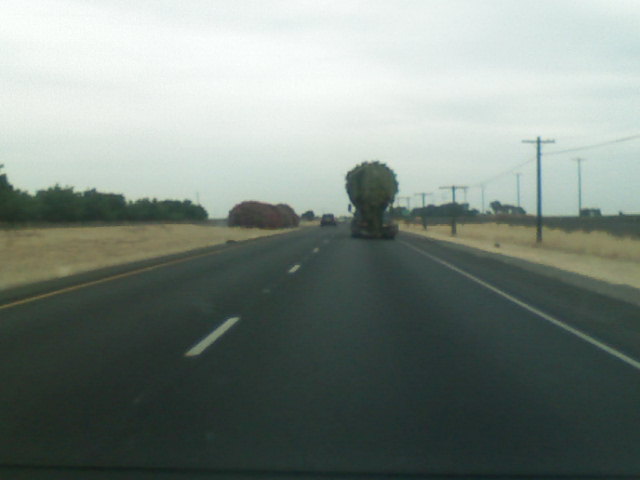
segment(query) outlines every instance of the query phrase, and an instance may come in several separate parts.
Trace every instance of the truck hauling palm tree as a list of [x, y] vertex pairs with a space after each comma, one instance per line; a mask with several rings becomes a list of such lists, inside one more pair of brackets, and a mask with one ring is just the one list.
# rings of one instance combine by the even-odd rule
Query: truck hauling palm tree
[[380, 238], [394, 238], [398, 231], [398, 226], [392, 222], [387, 208], [392, 204], [398, 189], [398, 184], [395, 173], [384, 164], [377, 161], [360, 163], [346, 174], [346, 188], [350, 199], [356, 210], [351, 225], [351, 233], [353, 237]]

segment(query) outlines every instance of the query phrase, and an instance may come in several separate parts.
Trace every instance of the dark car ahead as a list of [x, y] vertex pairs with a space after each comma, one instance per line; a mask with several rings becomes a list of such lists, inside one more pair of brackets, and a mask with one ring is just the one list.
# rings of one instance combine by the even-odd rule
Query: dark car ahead
[[323, 226], [337, 226], [337, 222], [335, 216], [332, 214], [324, 214], [321, 218], [320, 225]]

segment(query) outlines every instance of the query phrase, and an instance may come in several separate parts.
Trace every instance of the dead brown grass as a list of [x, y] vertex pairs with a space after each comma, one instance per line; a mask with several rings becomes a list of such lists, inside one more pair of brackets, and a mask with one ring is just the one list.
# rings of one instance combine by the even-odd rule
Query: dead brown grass
[[299, 226], [302, 227], [313, 227], [320, 226], [320, 220], [318, 219], [319, 220], [314, 220], [310, 221], [306, 220], [301, 220]]
[[421, 226], [402, 225], [401, 229], [430, 237], [436, 239], [445, 240], [504, 255], [521, 258], [538, 263], [552, 266], [606, 281], [611, 283], [624, 284], [640, 288], [640, 240], [624, 237], [618, 237], [602, 232], [564, 232], [560, 230], [545, 228], [543, 232], [544, 241], [542, 245], [535, 244], [535, 227], [510, 226], [501, 224], [467, 224], [458, 226], [458, 237], [450, 237], [450, 226], [433, 226], [424, 231]]
[[101, 227], [83, 227], [5, 230], [0, 233], [0, 289], [69, 275], [90, 270], [221, 244], [231, 240], [238, 241], [282, 233], [291, 230], [268, 230], [175, 224], [153, 225]]

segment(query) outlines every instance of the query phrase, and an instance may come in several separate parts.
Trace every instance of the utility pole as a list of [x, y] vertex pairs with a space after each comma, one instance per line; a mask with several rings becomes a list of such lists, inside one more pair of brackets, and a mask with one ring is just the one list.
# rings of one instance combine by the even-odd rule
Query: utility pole
[[452, 185], [450, 186], [444, 186], [438, 187], [442, 190], [451, 189], [452, 195], [452, 202], [454, 205], [453, 207], [454, 209], [451, 222], [451, 233], [453, 237], [457, 234], [456, 213], [455, 207], [456, 201], [456, 189], [465, 189], [469, 187], [464, 186], [460, 186]]
[[520, 187], [520, 179], [521, 173], [517, 173], [515, 174], [516, 178], [517, 196], [517, 206], [520, 207], [521, 207]]
[[463, 190], [464, 198], [464, 203], [467, 204], [468, 202], [467, 197], [467, 193], [468, 187], [465, 186], [460, 188]]
[[426, 205], [426, 197], [434, 194], [431, 193], [423, 192], [420, 193], [416, 193], [415, 195], [417, 196], [421, 196], [422, 198], [422, 214], [421, 212], [422, 223], [423, 229], [427, 229], [426, 213], [425, 209]]
[[541, 144], [555, 143], [555, 140], [542, 140], [539, 136], [534, 140], [522, 140], [523, 143], [536, 143], [536, 156], [537, 160], [536, 164], [537, 174], [537, 208], [536, 231], [536, 239], [537, 243], [542, 243], [542, 185], [541, 162], [542, 153], [541, 148]]
[[585, 160], [581, 158], [574, 158], [573, 160], [577, 162], [578, 170], [578, 216], [581, 216], [582, 208], [582, 184], [581, 167], [581, 163]]
[[409, 211], [410, 213], [410, 203], [411, 197], [409, 196], [402, 196], [397, 198], [400, 199], [398, 200], [402, 199], [406, 200], [407, 204], [407, 208]]
[[429, 196], [433, 195], [432, 193], [422, 192], [414, 194], [417, 196], [421, 196], [422, 198], [422, 208], [425, 208], [426, 206], [426, 197]]
[[465, 190], [469, 187], [465, 186], [460, 186], [453, 185], [449, 186], [444, 186], [438, 187], [443, 190], [448, 189], [446, 190], [451, 189], [452, 195], [452, 202], [456, 204], [456, 190], [461, 189]]
[[482, 211], [482, 215], [484, 215], [486, 211], [485, 208], [485, 184], [481, 184], [480, 186], [481, 190], [481, 195]]
[[196, 192], [196, 202], [199, 207], [200, 205], [200, 199], [199, 192]]

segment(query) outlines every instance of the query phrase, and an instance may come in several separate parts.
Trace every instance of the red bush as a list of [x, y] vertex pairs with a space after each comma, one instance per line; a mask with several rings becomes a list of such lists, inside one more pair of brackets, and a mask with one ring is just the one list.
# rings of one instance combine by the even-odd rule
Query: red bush
[[287, 205], [281, 204], [277, 206], [265, 203], [254, 201], [246, 201], [236, 205], [229, 213], [228, 220], [228, 226], [235, 226], [250, 227], [270, 229], [284, 228], [297, 226], [299, 222], [299, 218], [293, 209]]
[[298, 216], [295, 212], [289, 205], [285, 204], [279, 204], [275, 206], [279, 211], [283, 220], [283, 226], [287, 228], [294, 227], [298, 226], [300, 220]]

